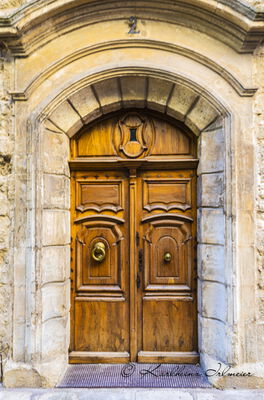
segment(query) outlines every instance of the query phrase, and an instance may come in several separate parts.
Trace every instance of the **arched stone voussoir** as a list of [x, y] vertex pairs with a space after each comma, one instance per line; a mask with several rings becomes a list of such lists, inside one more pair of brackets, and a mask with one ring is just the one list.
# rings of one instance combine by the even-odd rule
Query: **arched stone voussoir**
[[126, 76], [121, 78], [120, 79], [121, 86], [123, 105], [126, 108], [132, 107], [130, 106], [141, 108], [146, 104], [147, 94], [147, 78], [140, 76]]
[[199, 97], [197, 101], [194, 106], [190, 110], [187, 115], [184, 122], [194, 133], [198, 135], [217, 119], [220, 115], [218, 111], [203, 97]]
[[199, 96], [197, 92], [185, 86], [180, 84], [176, 84], [173, 89], [173, 91], [167, 105], [167, 114], [181, 121], [185, 121], [186, 116], [197, 100]]
[[211, 124], [216, 118], [220, 116], [220, 112], [199, 92], [183, 84], [177, 83], [167, 80], [158, 78], [142, 76], [122, 76], [108, 79], [92, 84], [77, 91], [71, 95], [58, 106], [49, 116], [49, 120], [55, 125], [71, 137], [84, 125], [107, 113], [130, 107], [137, 108], [147, 108], [161, 112], [183, 122], [197, 135]]
[[100, 106], [101, 110], [104, 114], [107, 113], [118, 110], [122, 107], [122, 96], [120, 87], [120, 83], [117, 78], [112, 78], [93, 84], [92, 86], [94, 95], [97, 99], [97, 101]]
[[68, 99], [67, 99], [56, 108], [49, 117], [49, 120], [57, 127], [61, 130], [63, 131], [70, 137], [76, 132], [82, 128], [83, 124], [83, 123], [82, 119], [78, 113], [71, 104]]

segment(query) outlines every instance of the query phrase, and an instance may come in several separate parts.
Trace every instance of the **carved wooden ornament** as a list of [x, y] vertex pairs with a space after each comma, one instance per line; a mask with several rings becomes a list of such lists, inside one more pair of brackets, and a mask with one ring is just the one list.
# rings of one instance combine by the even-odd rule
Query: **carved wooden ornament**
[[146, 136], [146, 122], [139, 114], [135, 113], [128, 114], [122, 119], [118, 123], [121, 134], [121, 143], [119, 149], [124, 155], [130, 158], [134, 158], [138, 157], [144, 153], [149, 147]]

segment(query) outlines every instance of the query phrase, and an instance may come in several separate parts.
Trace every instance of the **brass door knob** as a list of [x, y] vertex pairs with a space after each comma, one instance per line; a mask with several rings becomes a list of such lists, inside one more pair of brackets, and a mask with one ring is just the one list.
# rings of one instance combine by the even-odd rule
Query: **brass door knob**
[[172, 254], [168, 252], [164, 254], [164, 261], [166, 262], [170, 262], [172, 257], [171, 255]]
[[105, 248], [105, 244], [102, 242], [97, 242], [94, 246], [92, 250], [92, 258], [97, 262], [102, 262], [105, 258], [106, 253]]

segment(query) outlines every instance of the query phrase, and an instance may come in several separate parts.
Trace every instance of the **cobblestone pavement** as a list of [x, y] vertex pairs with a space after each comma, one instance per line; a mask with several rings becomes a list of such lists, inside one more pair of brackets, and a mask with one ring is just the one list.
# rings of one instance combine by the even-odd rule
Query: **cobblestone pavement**
[[0, 388], [0, 400], [223, 400], [264, 400], [264, 390], [239, 390], [195, 389], [62, 389], [8, 389]]

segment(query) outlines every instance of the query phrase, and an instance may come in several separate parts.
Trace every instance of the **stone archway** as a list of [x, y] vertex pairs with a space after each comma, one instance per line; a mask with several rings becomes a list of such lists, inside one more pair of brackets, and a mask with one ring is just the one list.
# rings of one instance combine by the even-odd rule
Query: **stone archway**
[[[202, 362], [208, 350], [213, 352], [215, 357], [226, 361], [227, 350], [223, 343], [227, 345], [226, 334], [226, 283], [224, 273], [224, 255], [226, 251], [224, 206], [225, 152], [225, 140], [224, 117], [228, 118], [226, 111], [217, 107], [194, 88], [171, 80], [148, 76], [127, 75], [103, 80], [81, 88], [69, 96], [61, 103], [52, 109], [43, 111], [40, 126], [40, 156], [43, 161], [43, 168], [39, 171], [38, 182], [43, 182], [44, 190], [39, 207], [42, 210], [36, 218], [42, 221], [42, 229], [36, 228], [36, 233], [39, 238], [40, 253], [39, 266], [43, 278], [40, 300], [42, 304], [42, 319], [39, 326], [42, 332], [41, 359], [39, 370], [44, 374], [48, 365], [50, 373], [55, 364], [50, 362], [51, 356], [56, 358], [64, 368], [67, 364], [69, 337], [69, 260], [69, 174], [68, 164], [69, 154], [69, 138], [73, 135], [85, 124], [108, 112], [131, 107], [152, 109], [164, 113], [184, 122], [198, 136], [200, 161], [198, 168], [198, 229], [199, 327], [199, 347]], [[221, 337], [221, 347], [214, 347], [215, 342]], [[203, 333], [211, 330], [211, 340]], [[219, 308], [219, 297], [224, 300]]]
[[[192, 0], [173, 8], [169, 17], [165, 9], [158, 10], [158, 21], [152, 7], [148, 8], [141, 26], [142, 35], [136, 38], [127, 34], [127, 20], [133, 7], [132, 1], [127, 9], [123, 9], [120, 18], [109, 19], [108, 7], [111, 2], [102, 3], [103, 10], [98, 21], [92, 14], [90, 1], [82, 7], [85, 12], [74, 21], [75, 5], [82, 6], [82, 1], [67, 1], [67, 7], [58, 0], [49, 2], [44, 15], [37, 1], [16, 16], [13, 22], [18, 29], [10, 34], [8, 43], [16, 56], [24, 56], [16, 60], [17, 81], [11, 91], [15, 106], [15, 124], [16, 142], [14, 172], [16, 179], [16, 212], [14, 226], [14, 296], [12, 338], [12, 359], [5, 366], [5, 385], [16, 386], [14, 380], [25, 386], [32, 378], [32, 385], [54, 385], [67, 365], [69, 334], [69, 166], [69, 138], [84, 125], [109, 112], [128, 107], [147, 108], [161, 112], [183, 122], [198, 136], [199, 150], [198, 187], [199, 225], [198, 229], [199, 305], [199, 349], [204, 367], [215, 366], [218, 361], [241, 365], [246, 362], [256, 362], [255, 341], [246, 339], [256, 337], [255, 316], [244, 305], [255, 300], [254, 251], [254, 156], [252, 124], [252, 100], [255, 90], [252, 86], [252, 58], [250, 54], [241, 54], [257, 45], [258, 35], [254, 36], [255, 21], [246, 16], [244, 9], [235, 15], [234, 10], [225, 5], [225, 12], [204, 0], [196, 7]], [[196, 16], [185, 27], [177, 23], [189, 10], [190, 5]], [[52, 19], [54, 27], [46, 37], [44, 18]], [[206, 19], [217, 15], [217, 29]], [[61, 53], [62, 41], [69, 45]], [[248, 274], [248, 265], [252, 267], [252, 274]], [[43, 20], [40, 31], [36, 26]], [[36, 67], [32, 76], [32, 64]], [[238, 196], [242, 190], [245, 196]]]

